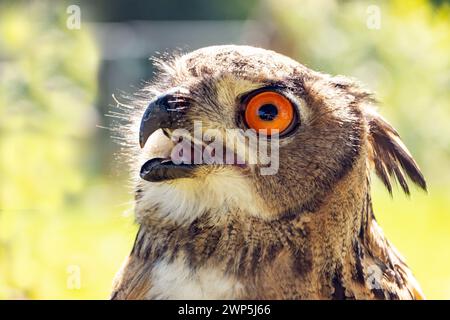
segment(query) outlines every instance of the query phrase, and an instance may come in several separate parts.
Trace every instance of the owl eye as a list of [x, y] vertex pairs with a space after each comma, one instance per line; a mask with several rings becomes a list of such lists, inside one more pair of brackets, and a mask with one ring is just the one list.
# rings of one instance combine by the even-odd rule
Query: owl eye
[[247, 102], [245, 110], [245, 119], [248, 126], [257, 131], [264, 129], [266, 129], [268, 134], [269, 135], [273, 134], [275, 129], [281, 134], [291, 127], [295, 116], [294, 107], [288, 99], [282, 95], [274, 91], [264, 91], [266, 92], [259, 93], [254, 96]]

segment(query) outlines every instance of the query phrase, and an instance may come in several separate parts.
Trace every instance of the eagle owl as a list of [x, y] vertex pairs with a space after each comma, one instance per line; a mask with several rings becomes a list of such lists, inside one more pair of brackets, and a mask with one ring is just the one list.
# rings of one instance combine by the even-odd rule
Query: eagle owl
[[[426, 191], [426, 184], [418, 166], [392, 126], [375, 111], [373, 95], [356, 82], [342, 76], [331, 76], [314, 71], [291, 59], [275, 52], [254, 47], [229, 45], [202, 48], [187, 54], [155, 61], [159, 71], [154, 81], [137, 92], [132, 104], [123, 108], [129, 121], [118, 129], [125, 133], [131, 165], [135, 176], [135, 213], [139, 229], [131, 252], [114, 281], [111, 299], [419, 299], [423, 297], [421, 290], [404, 260], [383, 234], [374, 216], [371, 198], [371, 171], [375, 171], [390, 193], [394, 182], [398, 183], [405, 193], [409, 194], [408, 179]], [[258, 160], [252, 162], [245, 148], [236, 147], [232, 163], [215, 161], [186, 162], [195, 151], [205, 152], [209, 145], [204, 141], [216, 141], [218, 133], [231, 132], [237, 142], [235, 146], [243, 146], [250, 136], [243, 137], [247, 130], [254, 132], [256, 137], [270, 142], [270, 148], [276, 155], [275, 172], [263, 174], [262, 169], [271, 165]], [[181, 140], [188, 143], [189, 151], [175, 152], [182, 160], [174, 161], [172, 157]], [[194, 138], [195, 122], [200, 122], [204, 142]], [[228, 151], [230, 143], [227, 139], [222, 145]], [[182, 128], [183, 134], [174, 135]]]

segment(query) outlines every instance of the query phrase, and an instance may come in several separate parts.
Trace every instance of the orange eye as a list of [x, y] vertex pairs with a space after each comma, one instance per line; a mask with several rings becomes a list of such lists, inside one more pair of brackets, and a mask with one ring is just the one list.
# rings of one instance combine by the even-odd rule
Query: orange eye
[[267, 129], [267, 133], [271, 135], [274, 129], [278, 130], [280, 134], [291, 126], [294, 116], [294, 108], [291, 102], [281, 94], [273, 91], [266, 91], [256, 95], [249, 100], [246, 106], [245, 117], [246, 122], [249, 127], [258, 131], [262, 129]]

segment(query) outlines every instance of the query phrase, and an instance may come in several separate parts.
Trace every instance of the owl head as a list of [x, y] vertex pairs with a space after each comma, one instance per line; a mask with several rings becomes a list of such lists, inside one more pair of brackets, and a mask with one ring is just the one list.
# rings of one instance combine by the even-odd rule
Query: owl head
[[[133, 149], [132, 163], [136, 179], [137, 212], [150, 212], [181, 221], [190, 220], [207, 213], [220, 217], [230, 211], [271, 219], [315, 210], [333, 193], [353, 192], [355, 188], [367, 189], [370, 170], [374, 170], [391, 193], [394, 179], [409, 194], [407, 177], [422, 188], [426, 188], [425, 181], [418, 167], [394, 128], [375, 111], [373, 96], [354, 81], [341, 76], [334, 77], [314, 71], [287, 57], [272, 51], [246, 46], [210, 46], [184, 55], [156, 60], [158, 71], [154, 81], [138, 92], [130, 107], [131, 121], [126, 143]], [[353, 182], [342, 185], [343, 180]]]

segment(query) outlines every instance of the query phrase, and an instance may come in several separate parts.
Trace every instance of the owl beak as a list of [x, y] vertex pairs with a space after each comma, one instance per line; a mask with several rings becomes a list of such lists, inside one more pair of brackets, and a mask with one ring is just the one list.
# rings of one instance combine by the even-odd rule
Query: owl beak
[[174, 129], [180, 127], [180, 123], [185, 113], [185, 109], [187, 108], [187, 99], [180, 94], [186, 94], [186, 92], [182, 92], [178, 89], [175, 89], [170, 92], [159, 96], [153, 99], [149, 104], [143, 115], [140, 126], [139, 137], [139, 143], [141, 148], [143, 148], [149, 137], [158, 129]]

